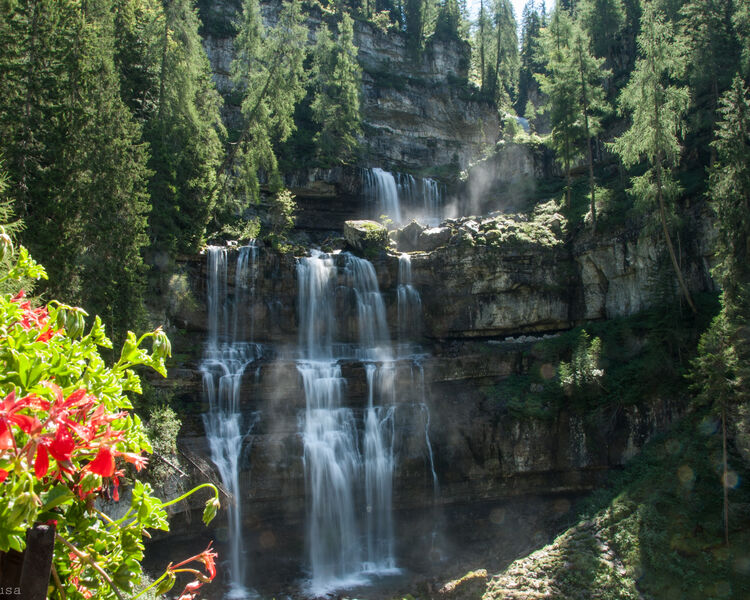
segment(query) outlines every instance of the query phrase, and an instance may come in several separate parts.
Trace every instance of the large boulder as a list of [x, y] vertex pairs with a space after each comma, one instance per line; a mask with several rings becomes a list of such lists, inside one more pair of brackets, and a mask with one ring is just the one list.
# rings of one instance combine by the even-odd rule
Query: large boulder
[[409, 224], [396, 231], [395, 237], [399, 251], [404, 252], [412, 252], [418, 249], [418, 241], [421, 234], [426, 228], [426, 226], [422, 225], [413, 219]]
[[417, 241], [417, 249], [423, 251], [431, 251], [446, 245], [452, 236], [453, 230], [449, 227], [433, 227], [425, 230], [421, 232]]
[[377, 222], [368, 220], [350, 220], [344, 222], [344, 237], [349, 247], [356, 252], [368, 255], [372, 255], [377, 253], [386, 247], [388, 243], [388, 233], [386, 227]]

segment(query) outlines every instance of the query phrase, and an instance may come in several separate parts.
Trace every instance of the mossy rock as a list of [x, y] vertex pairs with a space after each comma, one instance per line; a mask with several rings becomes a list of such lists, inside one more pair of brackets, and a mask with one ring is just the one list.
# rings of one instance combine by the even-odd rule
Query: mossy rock
[[364, 220], [352, 220], [344, 222], [344, 237], [349, 247], [356, 252], [370, 256], [374, 255], [387, 247], [388, 243], [388, 233], [386, 227], [379, 223], [374, 221]]

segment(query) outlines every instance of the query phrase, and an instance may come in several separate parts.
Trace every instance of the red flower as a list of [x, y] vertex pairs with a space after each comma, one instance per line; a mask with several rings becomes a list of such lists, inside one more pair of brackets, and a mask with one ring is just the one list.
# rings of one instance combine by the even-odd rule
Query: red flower
[[136, 469], [136, 471], [140, 471], [146, 465], [148, 461], [148, 457], [132, 453], [122, 452], [117, 454], [123, 457], [126, 461], [134, 465]]
[[75, 443], [66, 425], [62, 424], [58, 426], [54, 440], [48, 443], [50, 453], [56, 461], [61, 462], [70, 461], [72, 452], [75, 447]]
[[96, 474], [100, 475], [103, 477], [112, 477], [115, 469], [115, 460], [110, 448], [106, 446], [101, 446], [95, 459], [88, 464], [85, 468]]
[[47, 449], [44, 445], [39, 445], [37, 452], [36, 457], [34, 464], [34, 468], [35, 474], [38, 479], [42, 479], [47, 473], [49, 468], [49, 459]]
[[8, 476], [9, 475], [8, 471], [4, 470], [5, 469], [0, 469], [0, 483], [4, 482], [5, 480]]

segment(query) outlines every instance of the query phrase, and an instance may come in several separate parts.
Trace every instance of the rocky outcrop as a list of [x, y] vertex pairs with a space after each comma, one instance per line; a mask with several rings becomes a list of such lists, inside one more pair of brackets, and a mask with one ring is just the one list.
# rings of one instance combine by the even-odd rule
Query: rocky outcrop
[[356, 252], [363, 254], [367, 256], [372, 256], [383, 250], [386, 246], [387, 238], [387, 229], [381, 224], [374, 221], [366, 220], [352, 220], [344, 222], [344, 237], [349, 247]]
[[[499, 124], [496, 110], [492, 104], [477, 97], [476, 92], [468, 83], [469, 55], [468, 45], [462, 41], [431, 39], [417, 58], [407, 47], [405, 34], [393, 30], [385, 32], [365, 21], [356, 20], [355, 25], [355, 42], [359, 48], [358, 59], [363, 68], [362, 111], [365, 134], [363, 141], [364, 163], [368, 166], [378, 166], [391, 170], [412, 172], [416, 171], [449, 169], [453, 174], [466, 167], [496, 141]], [[234, 57], [233, 40], [241, 4], [232, 0], [223, 0], [219, 2], [202, 2], [201, 11], [203, 41], [219, 91], [228, 99], [224, 111], [224, 117], [230, 127], [237, 127], [240, 119], [230, 75], [231, 63]], [[265, 2], [262, 8], [264, 19], [269, 22], [275, 21], [275, 2]], [[313, 36], [321, 21], [318, 16], [309, 13], [307, 22]]]

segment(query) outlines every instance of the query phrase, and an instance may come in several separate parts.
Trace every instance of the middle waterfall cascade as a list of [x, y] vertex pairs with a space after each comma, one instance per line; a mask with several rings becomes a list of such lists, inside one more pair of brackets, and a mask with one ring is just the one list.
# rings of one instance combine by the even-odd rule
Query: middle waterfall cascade
[[210, 408], [203, 418], [212, 460], [218, 469], [223, 485], [232, 496], [228, 509], [229, 537], [229, 567], [230, 589], [228, 597], [239, 599], [253, 597], [254, 593], [246, 587], [246, 564], [242, 530], [242, 507], [239, 475], [243, 444], [253, 424], [243, 422], [240, 406], [242, 377], [247, 367], [262, 356], [260, 345], [245, 341], [245, 336], [252, 331], [252, 319], [248, 325], [242, 315], [248, 301], [252, 301], [255, 287], [257, 247], [252, 245], [239, 248], [235, 271], [234, 302], [230, 300], [228, 290], [228, 270], [227, 249], [218, 247], [208, 247], [206, 251], [208, 272], [208, 339], [200, 367], [203, 377], [204, 393]]
[[421, 334], [422, 305], [420, 296], [412, 281], [411, 258], [409, 254], [404, 253], [399, 256], [397, 299], [399, 341], [406, 340], [413, 340]]
[[[337, 258], [344, 260], [340, 268], [334, 257], [314, 251], [311, 256], [300, 260], [298, 270], [301, 357], [297, 367], [304, 384], [306, 408], [302, 430], [306, 484], [308, 499], [308, 549], [311, 572], [310, 591], [317, 595], [339, 588], [368, 582], [364, 574], [396, 572], [392, 515], [392, 490], [395, 461], [394, 456], [395, 365], [386, 320], [385, 308], [373, 267], [368, 261], [346, 254]], [[367, 398], [361, 443], [355, 411], [343, 405], [345, 382], [339, 360], [355, 359], [364, 363], [367, 379]], [[354, 305], [357, 335], [347, 337], [345, 311]], [[358, 493], [363, 487], [365, 492], [363, 500]]]
[[365, 193], [375, 205], [376, 214], [372, 216], [377, 219], [382, 215], [387, 215], [395, 225], [404, 225], [409, 219], [414, 218], [431, 226], [437, 225], [443, 215], [444, 193], [444, 185], [431, 178], [417, 178], [409, 174], [393, 173], [377, 168], [366, 169], [364, 175], [364, 187]]

